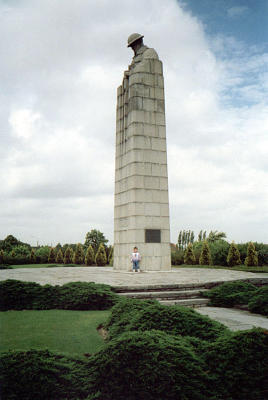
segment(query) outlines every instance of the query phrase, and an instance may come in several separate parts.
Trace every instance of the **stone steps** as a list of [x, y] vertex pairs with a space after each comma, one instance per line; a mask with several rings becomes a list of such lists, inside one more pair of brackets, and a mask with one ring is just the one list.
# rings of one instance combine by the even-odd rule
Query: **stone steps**
[[159, 286], [141, 287], [117, 288], [115, 289], [119, 295], [130, 298], [149, 300], [148, 299], [159, 301], [161, 304], [168, 305], [180, 305], [188, 307], [199, 307], [208, 305], [209, 299], [201, 297], [204, 292], [208, 290], [204, 286], [206, 285], [198, 285], [187, 286], [178, 285], [174, 286], [164, 286], [166, 287]]

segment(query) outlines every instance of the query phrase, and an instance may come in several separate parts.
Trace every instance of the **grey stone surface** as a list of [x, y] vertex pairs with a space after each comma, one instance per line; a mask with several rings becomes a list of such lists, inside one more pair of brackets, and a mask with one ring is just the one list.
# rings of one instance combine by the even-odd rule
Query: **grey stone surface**
[[116, 271], [111, 267], [56, 267], [54, 268], [25, 268], [5, 270], [0, 270], [0, 280], [15, 279], [26, 281], [32, 281], [44, 284], [48, 283], [53, 285], [57, 284], [61, 285], [68, 282], [79, 281], [102, 283], [108, 284], [114, 286], [127, 286], [140, 287], [156, 285], [195, 284], [210, 282], [220, 282], [243, 279], [268, 279], [268, 274], [257, 274], [246, 272], [223, 270], [201, 269], [194, 268], [184, 269], [174, 268], [170, 271], [151, 271], [139, 273]]
[[[164, 89], [163, 71], [162, 64], [155, 50], [143, 45], [141, 34], [132, 34], [130, 38], [130, 46], [134, 52], [132, 63], [124, 74], [122, 85], [117, 89], [116, 147], [115, 178], [114, 235], [114, 270], [131, 271], [130, 255], [134, 246], [138, 247], [142, 257], [141, 270], [145, 271], [154, 270], [163, 271], [171, 269], [170, 248], [170, 233], [168, 187], [166, 141]], [[153, 245], [145, 243], [145, 229], [161, 229], [161, 243]]]
[[200, 314], [209, 316], [209, 317], [222, 323], [234, 331], [241, 330], [245, 330], [250, 329], [254, 327], [260, 327], [268, 330], [268, 319], [264, 316], [258, 314], [254, 314], [247, 311], [231, 308], [209, 307], [203, 307], [196, 309]]

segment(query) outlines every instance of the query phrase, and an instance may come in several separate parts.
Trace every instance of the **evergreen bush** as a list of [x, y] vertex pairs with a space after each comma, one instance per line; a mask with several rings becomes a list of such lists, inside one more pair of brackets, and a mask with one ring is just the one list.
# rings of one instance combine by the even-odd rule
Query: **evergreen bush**
[[31, 250], [30, 258], [30, 262], [33, 264], [37, 263], [36, 262], [36, 257], [34, 249]]
[[247, 249], [247, 256], [245, 260], [245, 265], [248, 266], [258, 266], [258, 254], [253, 243], [251, 242], [249, 242]]
[[184, 263], [188, 265], [194, 265], [196, 261], [195, 256], [193, 251], [193, 247], [191, 243], [189, 243], [185, 251], [184, 258]]
[[89, 371], [85, 361], [72, 359], [59, 354], [53, 353], [46, 350], [31, 350], [29, 351], [15, 351], [3, 353], [0, 356], [1, 398], [13, 400], [45, 400], [52, 399], [56, 400], [71, 399], [85, 399], [88, 393], [87, 380]]
[[56, 263], [59, 264], [63, 264], [63, 254], [61, 249], [59, 249], [57, 253], [56, 259]]
[[209, 378], [206, 372], [206, 368], [200, 357], [195, 354], [193, 348], [186, 339], [169, 335], [163, 332], [153, 331], [143, 332], [127, 332], [111, 341], [106, 347], [93, 356], [89, 361], [90, 374], [89, 379], [92, 393], [99, 393], [93, 398], [104, 400], [134, 400], [138, 399], [157, 400], [172, 400], [176, 399], [191, 400], [204, 400], [210, 398], [209, 383]]
[[85, 264], [88, 266], [93, 265], [94, 263], [95, 257], [93, 247], [90, 245], [89, 245], [86, 252], [85, 260]]
[[209, 243], [205, 240], [203, 243], [201, 253], [199, 260], [199, 264], [202, 265], [211, 265], [212, 263], [211, 255], [210, 250], [208, 244]]
[[73, 263], [75, 264], [79, 264], [79, 265], [84, 263], [84, 252], [83, 247], [79, 242], [76, 246], [76, 248], [73, 257]]
[[101, 266], [103, 266], [107, 264], [107, 258], [105, 248], [103, 243], [101, 243], [99, 247], [95, 257], [95, 261], [96, 265]]
[[236, 265], [241, 265], [241, 263], [240, 254], [238, 249], [235, 243], [233, 241], [230, 246], [227, 258], [227, 262], [229, 267], [232, 267]]
[[55, 251], [53, 247], [51, 247], [49, 252], [48, 259], [48, 263], [55, 263], [56, 261], [56, 256]]
[[259, 288], [255, 293], [250, 299], [248, 305], [249, 310], [254, 313], [259, 313], [268, 316], [268, 286], [264, 286], [264, 287]]
[[102, 284], [96, 284], [92, 282], [74, 282], [66, 284], [62, 286], [57, 286], [46, 285], [42, 286], [34, 282], [25, 282], [14, 280], [0, 281], [0, 311], [13, 310], [36, 309], [59, 309], [82, 310], [103, 310], [111, 307], [116, 303], [118, 296], [112, 291], [110, 286]]
[[171, 254], [171, 261], [172, 265], [180, 265], [184, 264], [184, 254], [183, 250], [175, 250], [177, 251], [172, 251]]
[[65, 249], [64, 258], [64, 264], [71, 264], [72, 262], [73, 256], [73, 252], [72, 248], [68, 246], [66, 250]]
[[124, 299], [112, 309], [112, 314], [107, 325], [110, 337], [112, 338], [126, 331], [135, 331], [133, 330], [143, 331], [155, 329], [174, 335], [191, 336], [204, 340], [214, 340], [219, 336], [230, 331], [224, 325], [198, 313], [194, 309], [178, 306], [171, 306], [167, 307], [156, 302], [144, 302], [140, 301], [140, 304], [130, 299]]
[[248, 302], [256, 292], [257, 290], [256, 286], [252, 285], [251, 283], [240, 281], [236, 281], [232, 282], [226, 282], [214, 288], [213, 288], [206, 292], [203, 292], [203, 296], [210, 298], [210, 305], [214, 306], [231, 307], [235, 305], [242, 304], [247, 304]]
[[268, 332], [261, 329], [251, 329], [253, 330], [236, 332], [229, 336], [224, 336], [220, 338], [213, 343], [208, 344], [206, 351], [203, 352], [203, 357], [208, 369], [210, 376], [213, 378], [217, 396], [216, 399], [245, 400], [263, 400], [268, 398]]
[[0, 251], [0, 265], [4, 264], [4, 253], [3, 249], [1, 250]]

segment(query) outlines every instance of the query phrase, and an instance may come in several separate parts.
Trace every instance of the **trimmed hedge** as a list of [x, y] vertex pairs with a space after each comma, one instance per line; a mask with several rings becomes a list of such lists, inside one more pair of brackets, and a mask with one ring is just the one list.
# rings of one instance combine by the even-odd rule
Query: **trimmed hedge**
[[264, 287], [259, 288], [255, 293], [250, 300], [248, 304], [248, 307], [251, 312], [258, 313], [268, 316], [268, 286], [264, 286]]
[[180, 306], [166, 306], [162, 305], [157, 302], [142, 301], [130, 299], [121, 299], [112, 309], [112, 313], [107, 325], [109, 332], [109, 336], [112, 338], [124, 332], [138, 330], [136, 331], [159, 330], [174, 335], [190, 336], [205, 340], [213, 340], [222, 335], [231, 332], [224, 325], [198, 313], [192, 309]]
[[210, 305], [215, 306], [232, 307], [239, 304], [247, 304], [251, 297], [255, 294], [257, 290], [256, 286], [255, 286], [250, 283], [239, 281], [233, 282], [226, 282], [206, 292], [203, 292], [203, 296], [210, 299]]
[[163, 332], [155, 331], [145, 332], [127, 332], [111, 341], [106, 347], [92, 357], [89, 362], [90, 368], [89, 378], [92, 392], [96, 394], [94, 399], [103, 400], [136, 400], [140, 399], [155, 400], [172, 400], [176, 399], [191, 400], [200, 400], [211, 399], [209, 380], [204, 362], [194, 352], [193, 348], [185, 339], [169, 335]]
[[29, 351], [14, 351], [1, 354], [0, 359], [1, 399], [18, 400], [78, 399], [83, 399], [87, 397], [88, 391], [88, 386], [87, 382], [88, 376], [88, 369], [85, 362], [65, 357], [65, 356], [53, 353], [46, 350], [31, 350]]
[[80, 310], [103, 310], [111, 307], [116, 303], [118, 296], [112, 290], [110, 286], [102, 284], [96, 284], [92, 282], [76, 282], [68, 283], [62, 286], [58, 286], [47, 285], [41, 286], [40, 284], [32, 282], [25, 282], [17, 280], [0, 281], [0, 311], [12, 310], [35, 309], [57, 309]]

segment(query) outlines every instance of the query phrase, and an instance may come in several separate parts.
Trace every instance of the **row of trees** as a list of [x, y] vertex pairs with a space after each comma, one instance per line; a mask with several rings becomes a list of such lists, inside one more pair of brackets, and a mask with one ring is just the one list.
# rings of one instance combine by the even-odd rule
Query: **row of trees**
[[42, 263], [49, 263], [68, 264], [72, 263], [77, 264], [94, 265], [92, 264], [103, 265], [112, 262], [113, 252], [112, 246], [107, 246], [108, 241], [105, 237], [103, 233], [95, 229], [94, 229], [86, 234], [85, 241], [83, 245], [81, 243], [75, 244], [67, 244], [61, 245], [59, 242], [55, 247], [49, 246], [40, 246], [32, 247], [28, 244], [20, 241], [12, 235], [8, 235], [5, 239], [0, 241], [0, 264], [13, 264]]
[[[195, 237], [194, 231], [190, 230], [182, 230], [179, 232], [177, 244], [179, 250], [184, 250], [191, 242], [193, 245]], [[202, 242], [202, 241], [206, 240], [209, 242], [214, 242], [218, 240], [225, 239], [227, 235], [223, 232], [218, 232], [217, 230], [213, 231], [211, 230], [208, 235], [206, 231], [201, 230], [198, 235], [198, 242]]]
[[[232, 242], [229, 248], [228, 254], [226, 260], [229, 267], [231, 267], [242, 264], [241, 260], [240, 253], [236, 244]], [[247, 256], [244, 262], [246, 266], [258, 266], [258, 255], [253, 242], [249, 242], [247, 249]], [[202, 245], [201, 253], [198, 261], [200, 265], [212, 265], [212, 258], [208, 242], [209, 241], [205, 240]], [[196, 264], [196, 258], [194, 253], [192, 244], [190, 242], [185, 251], [184, 256], [184, 263], [190, 265]]]

